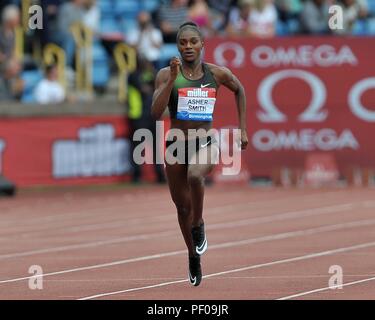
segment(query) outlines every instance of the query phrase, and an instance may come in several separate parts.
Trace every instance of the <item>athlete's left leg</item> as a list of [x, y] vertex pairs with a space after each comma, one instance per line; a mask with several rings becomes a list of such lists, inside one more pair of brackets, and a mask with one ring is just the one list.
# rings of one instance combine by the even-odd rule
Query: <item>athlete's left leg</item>
[[204, 180], [205, 176], [209, 174], [212, 170], [217, 162], [219, 154], [219, 149], [217, 144], [213, 144], [201, 149], [196, 153], [192, 156], [189, 162], [187, 176], [190, 189], [192, 204], [192, 226], [196, 227], [203, 223], [203, 218], [204, 186]]
[[205, 232], [203, 217], [204, 185], [204, 177], [211, 172], [218, 158], [219, 152], [219, 147], [215, 144], [210, 145], [201, 149], [196, 153], [194, 155], [189, 162], [187, 178], [190, 189], [191, 202], [192, 208], [192, 216], [193, 214], [191, 233], [195, 251], [198, 255], [202, 255], [207, 249], [208, 244]]

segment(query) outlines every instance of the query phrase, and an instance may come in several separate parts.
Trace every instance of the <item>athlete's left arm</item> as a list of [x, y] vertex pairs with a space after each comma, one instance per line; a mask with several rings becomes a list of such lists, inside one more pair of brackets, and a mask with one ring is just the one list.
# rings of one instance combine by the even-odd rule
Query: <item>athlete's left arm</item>
[[243, 86], [239, 80], [228, 68], [222, 67], [217, 67], [212, 70], [214, 74], [216, 79], [220, 85], [223, 85], [233, 92], [235, 95], [237, 109], [239, 118], [241, 134], [241, 148], [244, 149], [247, 147], [248, 143], [246, 118], [246, 96], [245, 91]]

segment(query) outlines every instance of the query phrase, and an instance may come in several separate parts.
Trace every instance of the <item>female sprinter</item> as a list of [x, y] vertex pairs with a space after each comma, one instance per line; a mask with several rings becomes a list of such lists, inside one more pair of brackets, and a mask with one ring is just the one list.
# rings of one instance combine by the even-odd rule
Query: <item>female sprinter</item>
[[[212, 126], [212, 115], [216, 99], [217, 90], [221, 84], [228, 88], [234, 93], [238, 112], [241, 134], [241, 149], [245, 149], [248, 143], [246, 123], [246, 99], [244, 89], [242, 85], [229, 69], [212, 64], [202, 62], [201, 55], [204, 44], [201, 32], [195, 23], [187, 22], [180, 26], [177, 36], [177, 46], [181, 56], [181, 60], [176, 57], [171, 60], [170, 66], [160, 70], [156, 77], [151, 113], [155, 119], [160, 119], [168, 105], [171, 122], [171, 129], [179, 129], [183, 133], [182, 138], [178, 138], [173, 141], [167, 141], [166, 160], [168, 152], [177, 159], [177, 163], [166, 163], [166, 170], [171, 197], [177, 209], [178, 221], [189, 253], [189, 282], [196, 287], [201, 283], [202, 275], [200, 257], [207, 249], [207, 241], [204, 229], [204, 222], [202, 217], [204, 193], [204, 178], [213, 168], [219, 156], [218, 143], [213, 135], [209, 135], [208, 131]], [[178, 146], [181, 142], [185, 151], [183, 157], [178, 151]], [[198, 163], [202, 152], [206, 155], [206, 163]], [[194, 139], [188, 139], [194, 129], [199, 130]], [[178, 154], [170, 152], [173, 144]]]

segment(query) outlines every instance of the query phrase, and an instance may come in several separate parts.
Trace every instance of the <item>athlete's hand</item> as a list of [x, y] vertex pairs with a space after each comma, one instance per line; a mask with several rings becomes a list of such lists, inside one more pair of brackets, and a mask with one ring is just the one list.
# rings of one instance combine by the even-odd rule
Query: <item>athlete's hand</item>
[[170, 80], [172, 81], [176, 80], [177, 77], [180, 70], [181, 61], [180, 60], [178, 57], [175, 57], [171, 59], [170, 64]]
[[248, 142], [248, 138], [246, 130], [241, 130], [241, 149], [244, 150], [247, 148]]

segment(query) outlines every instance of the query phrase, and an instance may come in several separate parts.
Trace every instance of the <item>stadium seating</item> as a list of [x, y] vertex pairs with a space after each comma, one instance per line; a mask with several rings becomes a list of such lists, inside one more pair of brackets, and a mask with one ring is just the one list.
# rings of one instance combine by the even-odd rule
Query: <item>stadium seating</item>
[[370, 35], [374, 36], [375, 34], [375, 17], [368, 19], [367, 24], [367, 34]]
[[160, 60], [165, 61], [169, 60], [170, 59], [174, 56], [178, 56], [179, 54], [178, 50], [175, 44], [164, 44], [161, 49], [161, 53]]
[[106, 18], [108, 17], [112, 17], [114, 13], [113, 7], [113, 3], [112, 0], [99, 0], [98, 2], [98, 6], [100, 10], [101, 16], [102, 17]]
[[[103, 35], [115, 35], [113, 34], [123, 35], [126, 42], [126, 36], [134, 30], [137, 26], [137, 15], [142, 9], [151, 12], [156, 11], [160, 4], [160, 0], [99, 0], [98, 3], [101, 13], [101, 21], [100, 30]], [[96, 87], [105, 87], [109, 80], [110, 74], [109, 66], [110, 64], [110, 58], [105, 50], [100, 43], [95, 42], [93, 46], [93, 85]], [[22, 102], [27, 103], [35, 102], [33, 91], [36, 85], [43, 77], [41, 70], [29, 70], [22, 73], [22, 78], [25, 83], [25, 89], [22, 98]], [[360, 36], [375, 35], [375, 0], [373, 1], [368, 1], [370, 11], [372, 18], [365, 20], [358, 20], [353, 27], [353, 35]], [[298, 34], [299, 28], [299, 21], [296, 19], [292, 19], [285, 22], [278, 20], [276, 26], [276, 36], [284, 36]], [[161, 51], [161, 56], [160, 60], [165, 63], [172, 57], [179, 54], [175, 44], [164, 44]]]
[[99, 42], [95, 42], [93, 45], [93, 59], [92, 80], [93, 86], [102, 88], [106, 87], [110, 77], [109, 62], [109, 58], [107, 52]]
[[352, 34], [358, 36], [368, 35], [367, 34], [367, 24], [365, 20], [358, 20], [354, 23], [353, 27]]
[[276, 24], [276, 35], [279, 36], [285, 36], [289, 34], [288, 29], [286, 24], [279, 20], [278, 20]]
[[122, 32], [124, 35], [126, 40], [127, 35], [129, 35], [132, 31], [138, 27], [137, 22], [136, 20], [130, 19], [121, 19], [120, 23]]
[[125, 0], [127, 1], [121, 0], [114, 0], [114, 12], [117, 17], [125, 19], [130, 19], [134, 20], [137, 18], [138, 14], [141, 10], [141, 5], [139, 0]]
[[121, 25], [120, 24], [117, 19], [116, 20], [113, 16], [103, 17], [100, 23], [100, 31], [102, 34], [115, 33], [122, 33]]
[[300, 28], [300, 24], [298, 20], [299, 19], [289, 19], [286, 24], [287, 28], [289, 34], [297, 34], [299, 32]]
[[143, 0], [142, 3], [142, 9], [147, 11], [152, 12], [156, 10], [159, 6], [160, 2], [159, 0]]
[[373, 0], [368, 0], [368, 6], [369, 12], [374, 18], [375, 16], [375, 1]]

